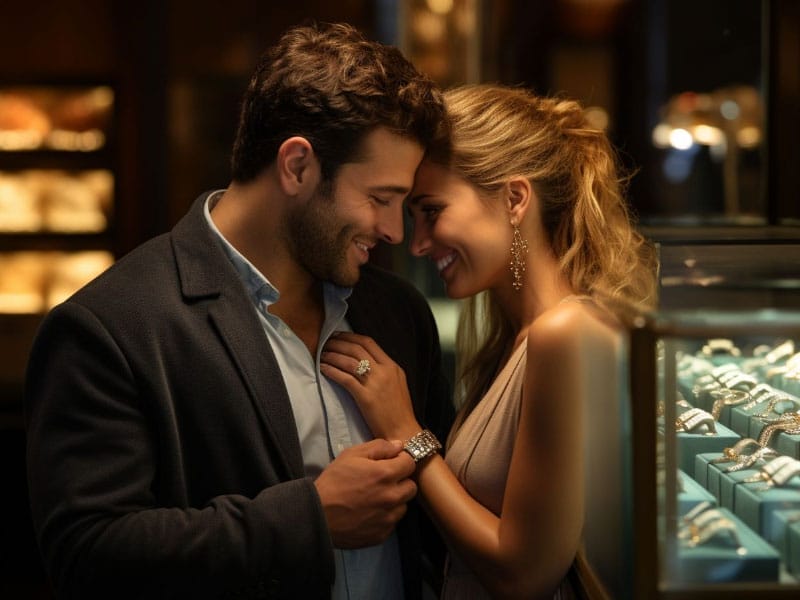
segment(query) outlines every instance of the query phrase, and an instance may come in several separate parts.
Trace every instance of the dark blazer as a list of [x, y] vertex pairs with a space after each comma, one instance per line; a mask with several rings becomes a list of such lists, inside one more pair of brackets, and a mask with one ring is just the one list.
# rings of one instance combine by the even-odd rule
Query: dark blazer
[[[203, 218], [204, 193], [171, 232], [146, 242], [51, 312], [40, 329], [29, 360], [26, 389], [27, 456], [32, 515], [46, 567], [60, 595], [67, 597], [294, 597], [327, 597], [334, 574], [332, 547], [316, 489], [305, 473], [291, 405], [279, 369], [251, 301], [224, 251]], [[423, 297], [409, 284], [389, 273], [367, 266], [349, 301], [348, 319], [355, 331], [372, 336], [405, 370], [418, 418], [444, 439], [452, 418], [448, 385], [442, 372], [439, 343], [433, 318]], [[399, 530], [407, 596], [420, 595], [418, 510], [413, 503]]]

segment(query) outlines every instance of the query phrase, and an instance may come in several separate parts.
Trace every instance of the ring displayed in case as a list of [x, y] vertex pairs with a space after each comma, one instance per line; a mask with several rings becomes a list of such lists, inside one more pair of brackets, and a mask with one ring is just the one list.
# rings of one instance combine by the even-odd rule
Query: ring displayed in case
[[734, 446], [725, 448], [721, 456], [711, 460], [708, 464], [715, 464], [727, 462], [734, 462], [739, 460], [744, 456], [750, 456], [744, 453], [745, 450], [751, 447], [759, 448], [759, 445], [756, 439], [750, 438], [745, 438], [738, 441]]
[[706, 426], [706, 431], [701, 432], [707, 435], [716, 435], [715, 420], [711, 414], [704, 410], [697, 408], [691, 408], [678, 416], [675, 423], [677, 429], [689, 433], [696, 433], [699, 428]]
[[714, 399], [711, 412], [713, 419], [718, 420], [724, 406], [734, 406], [742, 404], [746, 402], [750, 399], [750, 395], [747, 391], [724, 388], [715, 390], [709, 392], [710, 396]]
[[710, 502], [701, 502], [685, 515], [681, 520], [682, 525], [677, 533], [677, 537], [687, 547], [691, 548], [707, 544], [721, 533], [726, 533], [729, 539], [735, 543], [737, 555], [743, 556], [747, 554], [747, 550], [741, 542], [736, 524], [719, 509], [714, 507]]
[[774, 487], [780, 487], [784, 485], [791, 479], [800, 474], [800, 461], [788, 456], [779, 456], [762, 467], [759, 473], [743, 480], [742, 483], [749, 483], [764, 482], [764, 485], [757, 489], [760, 491], [764, 491]]

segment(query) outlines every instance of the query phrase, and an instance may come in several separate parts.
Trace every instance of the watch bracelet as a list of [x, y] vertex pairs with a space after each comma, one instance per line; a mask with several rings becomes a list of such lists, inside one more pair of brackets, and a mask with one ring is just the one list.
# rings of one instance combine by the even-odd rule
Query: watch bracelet
[[429, 429], [424, 429], [413, 436], [406, 441], [403, 446], [403, 450], [409, 454], [415, 462], [417, 462], [435, 453], [442, 448], [441, 444], [433, 433]]

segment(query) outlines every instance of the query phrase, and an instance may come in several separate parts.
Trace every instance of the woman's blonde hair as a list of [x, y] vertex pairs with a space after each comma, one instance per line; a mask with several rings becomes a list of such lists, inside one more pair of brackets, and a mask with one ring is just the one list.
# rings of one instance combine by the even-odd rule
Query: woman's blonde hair
[[[482, 196], [491, 197], [511, 178], [522, 176], [529, 180], [539, 200], [541, 217], [560, 268], [576, 293], [617, 300], [647, 308], [656, 304], [656, 261], [653, 248], [634, 227], [624, 197], [626, 182], [618, 158], [604, 131], [593, 126], [587, 121], [583, 108], [575, 101], [537, 96], [523, 89], [486, 84], [459, 87], [445, 92], [445, 99], [450, 125], [450, 135], [447, 145], [429, 150], [429, 159], [446, 166], [477, 187]], [[459, 385], [462, 399], [469, 404], [476, 402], [491, 382], [515, 334], [511, 325], [489, 293], [468, 299], [463, 307], [457, 340]]]

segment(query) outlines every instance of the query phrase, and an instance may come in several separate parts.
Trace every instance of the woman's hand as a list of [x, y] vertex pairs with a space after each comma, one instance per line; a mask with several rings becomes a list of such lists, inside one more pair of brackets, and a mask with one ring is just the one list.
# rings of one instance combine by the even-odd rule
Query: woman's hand
[[[407, 440], [422, 429], [415, 418], [404, 371], [369, 337], [349, 332], [341, 332], [330, 338], [323, 348], [320, 369], [323, 374], [346, 389], [354, 398], [374, 436], [389, 439]], [[364, 368], [367, 364], [361, 361], [368, 361], [368, 370]]]

